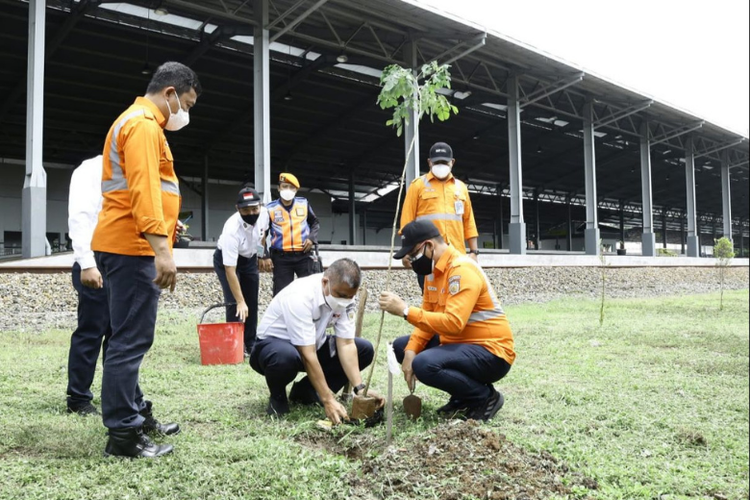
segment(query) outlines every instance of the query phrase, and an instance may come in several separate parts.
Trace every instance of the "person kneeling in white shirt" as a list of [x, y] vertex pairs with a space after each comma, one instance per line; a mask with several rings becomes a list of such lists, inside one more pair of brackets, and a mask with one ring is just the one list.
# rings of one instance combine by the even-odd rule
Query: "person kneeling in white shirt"
[[226, 309], [226, 322], [244, 322], [244, 335], [245, 353], [249, 354], [255, 341], [258, 318], [259, 275], [258, 254], [263, 254], [262, 242], [269, 225], [269, 218], [267, 210], [261, 206], [261, 200], [256, 190], [250, 187], [244, 187], [239, 191], [236, 206], [237, 210], [226, 222], [219, 238], [214, 256], [214, 269], [221, 284], [225, 301], [228, 305]]
[[[333, 396], [349, 381], [356, 394], [365, 389], [360, 372], [372, 363], [374, 352], [372, 345], [367, 339], [355, 338], [355, 308], [354, 299], [361, 282], [361, 272], [358, 265], [349, 258], [335, 260], [324, 272], [295, 280], [276, 295], [269, 305], [258, 327], [257, 340], [250, 356], [250, 365], [257, 372], [265, 376], [270, 393], [267, 414], [278, 416], [289, 413], [289, 402], [303, 404], [322, 404], [327, 416], [335, 425], [348, 418], [346, 410]], [[287, 400], [286, 387], [302, 370], [308, 375], [293, 385]], [[371, 390], [367, 394], [379, 399], [381, 407], [384, 399]], [[332, 328], [332, 336], [325, 333], [328, 328]]]

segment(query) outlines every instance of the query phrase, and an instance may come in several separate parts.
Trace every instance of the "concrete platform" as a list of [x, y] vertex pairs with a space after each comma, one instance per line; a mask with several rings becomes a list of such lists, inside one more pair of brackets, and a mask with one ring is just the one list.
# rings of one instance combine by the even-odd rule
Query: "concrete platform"
[[[585, 255], [581, 253], [531, 251], [526, 255], [511, 255], [505, 250], [484, 250], [479, 257], [480, 264], [486, 268], [561, 267], [597, 267], [602, 264], [598, 257]], [[328, 264], [339, 258], [346, 257], [354, 259], [364, 269], [386, 269], [389, 263], [389, 247], [327, 245], [321, 248], [320, 254], [324, 264]], [[712, 258], [619, 256], [613, 254], [606, 256], [606, 265], [613, 267], [714, 267], [718, 261]], [[74, 263], [72, 251], [51, 256], [29, 259], [19, 259], [0, 261], [0, 272], [56, 272], [69, 270]], [[209, 272], [213, 271], [213, 245], [204, 243], [193, 248], [174, 248], [175, 260], [178, 268], [184, 271]], [[734, 267], [750, 267], [750, 258], [734, 258], [730, 265]], [[403, 268], [400, 261], [393, 260], [393, 268]]]

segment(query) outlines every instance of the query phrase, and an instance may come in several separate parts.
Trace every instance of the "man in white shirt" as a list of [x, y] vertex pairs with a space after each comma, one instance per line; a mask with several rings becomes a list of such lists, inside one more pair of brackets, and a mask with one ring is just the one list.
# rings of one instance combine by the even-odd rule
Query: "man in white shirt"
[[249, 354], [255, 341], [258, 318], [259, 275], [258, 256], [264, 254], [262, 242], [269, 225], [269, 218], [267, 210], [261, 206], [261, 199], [256, 190], [250, 187], [245, 187], [239, 191], [236, 207], [237, 211], [227, 220], [217, 243], [217, 248], [214, 254], [214, 268], [223, 290], [225, 303], [232, 304], [226, 307], [226, 322], [244, 321], [244, 335], [245, 353]]
[[103, 285], [102, 277], [97, 267], [90, 243], [102, 204], [101, 184], [102, 172], [102, 155], [84, 161], [73, 173], [70, 181], [68, 226], [74, 254], [74, 263], [72, 271], [73, 285], [78, 295], [78, 325], [71, 337], [68, 365], [67, 408], [68, 413], [77, 413], [81, 415], [98, 414], [98, 410], [92, 403], [93, 395], [90, 389], [93, 380], [100, 349], [106, 354], [107, 341], [111, 333], [107, 295]]
[[[91, 241], [102, 206], [102, 155], [83, 161], [72, 173], [69, 194], [69, 236], [72, 241], [75, 262], [72, 271], [73, 284], [78, 296], [78, 325], [71, 337], [68, 363], [67, 412], [82, 415], [100, 414], [98, 410], [92, 403], [93, 395], [90, 389], [94, 376], [100, 348], [102, 352], [102, 359], [106, 358], [108, 340], [112, 334], [106, 285], [97, 266], [91, 246]], [[152, 402], [143, 399], [139, 412], [144, 418], [143, 433], [174, 434], [180, 432], [177, 424], [161, 424], [152, 416]], [[136, 393], [142, 398], [140, 387], [136, 384]]]
[[[374, 351], [371, 343], [363, 338], [355, 338], [354, 316], [355, 310], [354, 298], [361, 283], [361, 272], [358, 265], [350, 259], [344, 258], [334, 262], [322, 273], [299, 278], [280, 291], [270, 303], [258, 327], [257, 340], [250, 356], [250, 363], [253, 369], [265, 377], [270, 393], [267, 414], [279, 416], [289, 412], [288, 402], [304, 404], [322, 403], [327, 417], [336, 425], [348, 417], [346, 410], [333, 396], [349, 381], [356, 394], [364, 389], [360, 372], [372, 362]], [[302, 371], [307, 373], [306, 377], [294, 384], [287, 400], [286, 387]], [[382, 407], [383, 399], [372, 390], [367, 394], [379, 398]], [[327, 329], [333, 330], [329, 336]]]

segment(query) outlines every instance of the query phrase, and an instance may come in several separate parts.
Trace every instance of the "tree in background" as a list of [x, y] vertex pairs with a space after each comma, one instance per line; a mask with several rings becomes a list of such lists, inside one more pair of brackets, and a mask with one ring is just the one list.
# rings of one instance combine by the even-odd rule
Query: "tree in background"
[[728, 238], [724, 237], [714, 241], [713, 255], [717, 260], [716, 264], [719, 270], [721, 295], [720, 296], [720, 310], [723, 310], [723, 299], [724, 285], [726, 270], [734, 256], [735, 256], [733, 244]]

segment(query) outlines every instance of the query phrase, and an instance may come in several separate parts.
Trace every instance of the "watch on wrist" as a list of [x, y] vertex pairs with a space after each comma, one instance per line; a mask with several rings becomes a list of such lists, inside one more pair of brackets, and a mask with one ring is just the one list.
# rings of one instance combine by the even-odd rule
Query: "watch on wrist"
[[353, 390], [353, 391], [355, 395], [359, 395], [360, 392], [364, 390], [366, 386], [364, 383], [360, 383], [360, 384], [354, 387]]
[[404, 310], [403, 311], [403, 315], [404, 319], [407, 319], [408, 317], [409, 310], [409, 306], [406, 306]]
[[470, 253], [477, 255], [479, 255], [479, 250], [477, 249], [470, 249], [469, 252]]

